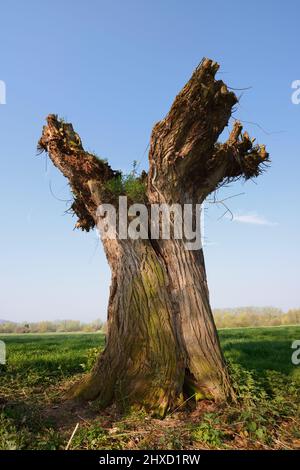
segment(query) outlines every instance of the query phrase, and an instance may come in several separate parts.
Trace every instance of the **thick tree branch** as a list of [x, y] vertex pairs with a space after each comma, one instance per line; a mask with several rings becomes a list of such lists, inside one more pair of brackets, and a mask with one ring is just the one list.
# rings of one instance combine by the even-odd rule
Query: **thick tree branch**
[[251, 140], [247, 132], [242, 133], [243, 128], [240, 122], [236, 121], [228, 139], [224, 144], [215, 144], [215, 152], [211, 158], [207, 161], [207, 167], [208, 177], [206, 181], [206, 191], [208, 195], [222, 184], [230, 182], [240, 178], [248, 179], [259, 176], [269, 162], [269, 154], [267, 153], [264, 145], [254, 145], [255, 138]]
[[100, 191], [106, 181], [114, 177], [117, 173], [112, 170], [108, 164], [100, 159], [84, 150], [80, 139], [74, 130], [72, 124], [66, 123], [58, 119], [56, 115], [50, 114], [47, 119], [47, 124], [43, 129], [43, 133], [38, 145], [39, 150], [48, 152], [49, 156], [53, 163], [62, 173], [68, 180], [74, 197], [74, 201], [70, 209], [77, 215], [78, 219], [75, 227], [88, 231], [95, 226], [95, 217], [98, 201], [95, 200], [96, 188]]
[[231, 114], [232, 107], [237, 101], [235, 94], [229, 91], [223, 81], [214, 79], [219, 66], [217, 63], [204, 58], [188, 82], [176, 98], [169, 113], [163, 120], [156, 124], [152, 132], [149, 156], [150, 164], [150, 172], [149, 177], [150, 183], [157, 173], [162, 174], [161, 179], [163, 180], [167, 174], [176, 168], [180, 175], [188, 173], [196, 159], [198, 167], [204, 166], [206, 159], [213, 153], [214, 145], [223, 129], [227, 124]]
[[228, 123], [233, 107], [238, 101], [234, 93], [229, 91], [223, 81], [215, 79], [215, 75], [220, 66], [216, 63], [209, 59], [203, 59], [188, 82], [176, 98], [167, 116], [154, 127], [151, 138], [149, 157], [150, 166], [148, 184], [149, 192], [156, 191], [166, 199], [176, 199], [176, 194], [183, 193], [196, 197], [202, 193], [213, 191], [226, 178], [232, 179], [242, 176], [246, 178], [257, 176], [260, 172], [260, 164], [266, 162], [268, 156], [263, 146], [253, 146], [247, 133], [241, 134], [242, 127], [239, 123], [235, 125], [227, 142], [223, 145], [217, 144], [218, 137]]

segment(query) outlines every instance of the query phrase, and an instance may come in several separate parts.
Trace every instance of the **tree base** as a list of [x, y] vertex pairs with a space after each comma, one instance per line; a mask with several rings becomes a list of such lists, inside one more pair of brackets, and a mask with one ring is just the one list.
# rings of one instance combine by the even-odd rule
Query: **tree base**
[[[222, 389], [219, 394], [214, 396], [210, 389], [199, 386], [190, 372], [186, 369], [183, 381], [175, 387], [173, 382], [169, 386], [161, 387], [156, 387], [152, 384], [148, 387], [143, 387], [144, 393], [138, 395], [127, 388], [120, 389], [120, 384], [112, 383], [104, 383], [97, 371], [93, 371], [77, 382], [66, 392], [65, 398], [82, 402], [93, 401], [102, 409], [114, 403], [123, 411], [134, 410], [142, 410], [150, 414], [155, 417], [164, 418], [166, 414], [184, 406], [186, 404], [195, 404], [199, 401], [204, 400], [213, 400], [217, 402], [224, 401], [231, 401], [235, 399], [233, 391], [228, 382], [222, 385]], [[150, 393], [146, 392], [149, 388]]]

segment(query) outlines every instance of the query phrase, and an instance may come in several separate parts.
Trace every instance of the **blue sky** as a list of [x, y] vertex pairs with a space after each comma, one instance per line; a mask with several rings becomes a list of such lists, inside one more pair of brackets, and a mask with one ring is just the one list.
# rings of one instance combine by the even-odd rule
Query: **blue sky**
[[114, 168], [130, 170], [133, 160], [141, 161], [141, 168], [147, 168], [146, 149], [153, 124], [164, 116], [174, 98], [204, 55], [221, 63], [220, 77], [230, 86], [237, 88], [253, 87], [244, 91], [235, 117], [242, 119], [249, 133], [267, 146], [272, 158], [272, 167], [256, 183], [236, 184], [225, 190], [220, 197], [227, 197], [241, 192], [246, 193], [227, 202], [236, 220], [220, 219], [223, 209], [209, 205], [205, 221], [205, 235], [208, 242], [205, 251], [212, 307], [251, 305], [274, 305], [285, 309], [299, 306], [299, 171], [300, 105], [291, 104], [292, 82], [300, 78], [299, 37], [300, 5], [298, 1], [213, 1], [130, 0], [124, 1], [80, 0], [10, 1], [1, 4], [0, 55], [0, 80], [5, 81], [7, 89], [6, 104], [0, 106], [0, 196], [1, 218], [0, 247], [0, 317], [17, 321], [65, 318], [76, 318], [88, 321], [98, 317], [105, 318], [110, 278], [109, 270], [96, 233], [87, 234], [72, 230], [75, 220], [64, 214], [68, 204], [57, 199], [69, 199], [66, 182], [43, 156], [36, 157], [36, 147], [46, 115], [54, 112], [73, 122], [86, 148], [108, 159]]

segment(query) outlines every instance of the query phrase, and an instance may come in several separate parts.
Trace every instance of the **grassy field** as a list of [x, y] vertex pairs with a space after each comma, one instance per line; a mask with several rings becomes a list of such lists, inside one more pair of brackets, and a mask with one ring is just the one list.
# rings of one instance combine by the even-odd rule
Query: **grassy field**
[[61, 397], [70, 384], [91, 367], [98, 350], [104, 347], [104, 336], [99, 333], [74, 334], [14, 335], [1, 335], [0, 339], [5, 341], [7, 349], [7, 364], [0, 369], [0, 449], [64, 449], [75, 426], [79, 422], [79, 427], [71, 445], [71, 449], [153, 449], [244, 448], [273, 448], [277, 449], [300, 448], [299, 394], [300, 384], [300, 366], [294, 366], [291, 361], [291, 344], [296, 339], [300, 339], [300, 326], [287, 327], [232, 329], [224, 329], [219, 332], [226, 358], [229, 363], [239, 402], [230, 405], [222, 406], [206, 401], [195, 404], [190, 402], [161, 422], [142, 413], [122, 413], [114, 406], [104, 410], [98, 410], [96, 402], [82, 406], [62, 401]]

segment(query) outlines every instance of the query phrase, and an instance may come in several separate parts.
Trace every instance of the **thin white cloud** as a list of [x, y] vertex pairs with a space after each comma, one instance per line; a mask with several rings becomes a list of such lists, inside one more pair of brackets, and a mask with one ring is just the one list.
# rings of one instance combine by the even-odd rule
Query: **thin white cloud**
[[266, 218], [255, 213], [247, 213], [249, 214], [244, 214], [234, 215], [232, 220], [235, 222], [249, 224], [265, 226], [274, 226], [279, 225], [275, 222], [272, 222], [266, 219]]

